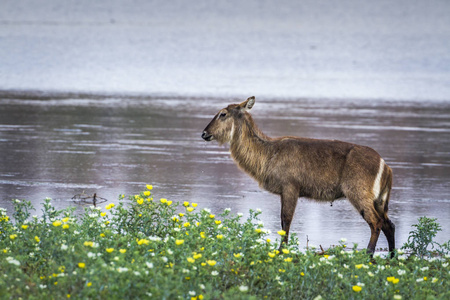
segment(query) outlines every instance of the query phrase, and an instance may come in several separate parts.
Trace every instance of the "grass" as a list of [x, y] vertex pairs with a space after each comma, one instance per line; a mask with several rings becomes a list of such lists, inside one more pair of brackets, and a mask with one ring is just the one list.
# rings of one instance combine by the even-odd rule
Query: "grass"
[[372, 258], [363, 251], [347, 248], [344, 241], [320, 255], [310, 250], [300, 249], [295, 237], [279, 252], [278, 241], [271, 241], [258, 218], [260, 211], [252, 211], [246, 220], [227, 209], [221, 215], [215, 215], [194, 203], [174, 203], [166, 199], [154, 200], [150, 185], [145, 191], [127, 198], [122, 196], [118, 205], [109, 204], [104, 207], [90, 207], [80, 216], [75, 216], [73, 208], [55, 210], [49, 198], [42, 204], [42, 217], [30, 216], [33, 208], [29, 202], [15, 200], [14, 223], [4, 209], [0, 209], [0, 299], [150, 299], [364, 299], [449, 299], [450, 256], [444, 254], [436, 258], [420, 258], [416, 256], [407, 256], [398, 250], [393, 259], [378, 257]]

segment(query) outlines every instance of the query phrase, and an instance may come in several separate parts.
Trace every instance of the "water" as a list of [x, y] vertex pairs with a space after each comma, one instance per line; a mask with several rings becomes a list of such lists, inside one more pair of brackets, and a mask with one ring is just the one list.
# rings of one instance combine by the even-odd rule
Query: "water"
[[[0, 97], [0, 207], [6, 207], [11, 214], [11, 198], [30, 200], [38, 208], [44, 197], [51, 197], [56, 208], [76, 205], [79, 211], [88, 204], [76, 204], [71, 197], [82, 192], [94, 194], [116, 203], [119, 194], [134, 194], [144, 189], [146, 184], [153, 184], [155, 198], [163, 197], [176, 201], [194, 201], [216, 213], [228, 207], [234, 212], [247, 213], [249, 209], [262, 208], [264, 226], [274, 232], [280, 229], [280, 202], [278, 197], [261, 190], [253, 180], [237, 168], [230, 157], [226, 147], [213, 142], [207, 143], [200, 138], [201, 132], [216, 112], [230, 103], [230, 99], [58, 94], [3, 93]], [[257, 97], [252, 113], [257, 124], [269, 136], [293, 135], [318, 138], [330, 138], [371, 146], [383, 156], [394, 172], [394, 187], [391, 195], [390, 216], [397, 228], [396, 237], [399, 245], [406, 241], [409, 232], [419, 216], [437, 217], [444, 230], [437, 236], [441, 243], [450, 237], [450, 102], [433, 102], [425, 104], [419, 102], [359, 101], [262, 98]], [[344, 237], [365, 247], [371, 234], [368, 226], [346, 200], [336, 201], [331, 205], [300, 199], [291, 229], [297, 234], [304, 246], [308, 235], [310, 244], [329, 246]], [[377, 246], [387, 247], [384, 235]]]
[[243, 97], [254, 94], [275, 97], [316, 97], [366, 99], [450, 100], [450, 2], [446, 0], [432, 0], [369, 1], [341, 0], [338, 5], [328, 0], [280, 1], [253, 0], [243, 1], [236, 0], [215, 2], [204, 0], [192, 1], [134, 0], [66, 0], [2, 0], [0, 6], [0, 89], [55, 91], [134, 93], [189, 96], [205, 95], [218, 97], [239, 95]]

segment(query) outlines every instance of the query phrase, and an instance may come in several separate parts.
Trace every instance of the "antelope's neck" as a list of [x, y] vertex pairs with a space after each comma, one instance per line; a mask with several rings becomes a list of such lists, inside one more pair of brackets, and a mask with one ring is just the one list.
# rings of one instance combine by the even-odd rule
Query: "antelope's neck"
[[260, 131], [252, 121], [244, 120], [241, 126], [234, 128], [230, 146], [231, 157], [235, 160], [239, 167], [257, 179], [259, 179], [264, 175], [266, 164], [270, 156], [270, 138]]

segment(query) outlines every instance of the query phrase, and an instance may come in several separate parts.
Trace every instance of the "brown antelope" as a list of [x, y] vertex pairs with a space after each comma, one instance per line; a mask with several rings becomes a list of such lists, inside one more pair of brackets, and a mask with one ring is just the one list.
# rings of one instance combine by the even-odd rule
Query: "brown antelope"
[[339, 198], [346, 197], [370, 226], [371, 235], [367, 251], [373, 255], [381, 229], [387, 238], [391, 254], [395, 247], [395, 227], [387, 215], [389, 198], [392, 185], [392, 171], [376, 151], [368, 147], [335, 140], [325, 140], [296, 137], [269, 138], [257, 127], [248, 111], [255, 105], [255, 97], [251, 97], [239, 104], [231, 104], [219, 111], [203, 131], [202, 138], [206, 141], [217, 140], [220, 144], [228, 143], [232, 157], [240, 168], [246, 172], [257, 181], [262, 188], [281, 197], [281, 226], [286, 233], [281, 243], [287, 243], [291, 223], [299, 197], [305, 197], [321, 201], [332, 201]]

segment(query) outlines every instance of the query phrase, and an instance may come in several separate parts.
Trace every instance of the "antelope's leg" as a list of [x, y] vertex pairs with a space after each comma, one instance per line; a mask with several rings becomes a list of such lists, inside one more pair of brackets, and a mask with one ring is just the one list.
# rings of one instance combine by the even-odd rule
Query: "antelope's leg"
[[395, 226], [393, 222], [389, 219], [384, 219], [386, 220], [383, 220], [382, 230], [385, 235], [387, 239], [389, 248], [389, 252], [391, 253], [391, 257], [393, 257], [394, 253], [393, 251], [395, 248]]
[[370, 227], [371, 231], [371, 235], [369, 243], [367, 247], [367, 252], [371, 254], [372, 255], [374, 254], [376, 245], [381, 231], [381, 226], [380, 222], [374, 221], [373, 223], [372, 221], [370, 222], [366, 220], [368, 223]]
[[283, 237], [280, 247], [281, 248], [283, 243], [288, 243], [288, 239], [289, 235], [290, 227], [295, 211], [296, 206], [298, 201], [298, 192], [295, 191], [295, 189], [286, 189], [281, 196], [281, 228], [287, 233]]

